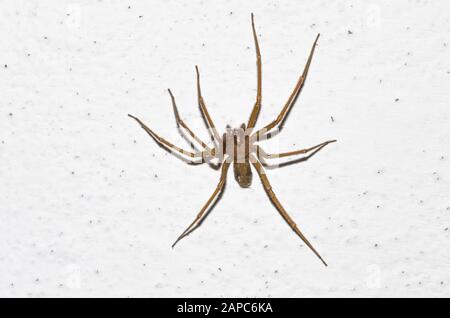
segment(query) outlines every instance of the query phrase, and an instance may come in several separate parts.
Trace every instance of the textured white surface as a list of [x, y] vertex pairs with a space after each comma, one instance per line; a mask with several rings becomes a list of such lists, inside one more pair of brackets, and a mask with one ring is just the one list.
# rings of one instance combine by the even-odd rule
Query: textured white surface
[[[450, 164], [450, 114], [449, 105], [450, 71], [450, 4], [443, 1], [216, 1], [51, 1], [1, 1], [0, 26], [0, 296], [279, 296], [450, 296]], [[278, 138], [264, 143], [267, 151], [299, 149], [332, 138], [338, 139], [307, 162], [268, 171], [275, 193], [303, 231], [330, 265], [327, 269], [299, 240], [270, 203], [256, 175], [251, 189], [240, 189], [230, 173], [225, 194], [201, 227], [172, 250], [169, 246], [194, 217], [217, 183], [220, 173], [205, 166], [189, 166], [159, 148], [126, 114], [138, 115], [156, 131], [179, 145], [187, 145], [177, 132], [166, 87], [173, 89], [183, 118], [205, 139], [207, 134], [196, 103], [194, 64], [200, 65], [204, 97], [219, 129], [247, 121], [255, 96], [256, 78], [255, 59], [250, 24], [250, 11], [255, 13], [263, 60], [263, 105], [257, 128], [276, 117], [301, 72], [316, 33], [322, 33], [306, 85]]]

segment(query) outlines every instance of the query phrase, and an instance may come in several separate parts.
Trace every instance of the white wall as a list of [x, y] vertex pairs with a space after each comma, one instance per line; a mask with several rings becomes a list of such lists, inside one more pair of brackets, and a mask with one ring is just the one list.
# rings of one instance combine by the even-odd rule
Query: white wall
[[[311, 296], [450, 296], [450, 199], [450, 117], [449, 2], [439, 1], [282, 1], [156, 1], [53, 1], [1, 1], [0, 9], [0, 295], [5, 297], [88, 296], [267, 296], [288, 297]], [[192, 220], [219, 180], [219, 172], [204, 166], [189, 166], [157, 146], [127, 114], [137, 115], [163, 136], [181, 146], [188, 146], [176, 129], [167, 88], [173, 89], [182, 117], [205, 139], [207, 135], [196, 101], [194, 64], [200, 65], [204, 96], [214, 120], [222, 132], [226, 124], [237, 126], [246, 121], [254, 101], [256, 89], [255, 55], [250, 25], [250, 12], [254, 12], [261, 46], [263, 66], [263, 105], [258, 128], [275, 118], [290, 93], [303, 67], [316, 34], [321, 34], [306, 86], [279, 136], [264, 143], [265, 151], [276, 152], [307, 147], [332, 138], [339, 139], [306, 162], [266, 172], [285, 208], [329, 264], [327, 268], [302, 244], [270, 203], [256, 175], [251, 189], [240, 189], [230, 173], [225, 194], [200, 228], [172, 249], [171, 244]]]

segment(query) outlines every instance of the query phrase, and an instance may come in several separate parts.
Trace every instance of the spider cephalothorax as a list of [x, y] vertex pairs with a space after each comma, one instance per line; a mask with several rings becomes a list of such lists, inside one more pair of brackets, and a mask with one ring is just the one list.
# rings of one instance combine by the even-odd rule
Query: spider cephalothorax
[[252, 173], [248, 155], [251, 153], [251, 147], [255, 147], [250, 142], [249, 130], [246, 129], [245, 123], [243, 123], [240, 128], [231, 129], [228, 125], [221, 141], [222, 143], [222, 149], [224, 157], [230, 162], [233, 162], [233, 168], [235, 179], [241, 187], [245, 188], [250, 187], [252, 180]]
[[[201, 163], [208, 162], [213, 159], [217, 159], [221, 172], [220, 180], [214, 191], [194, 220], [178, 238], [172, 246], [199, 226], [215, 198], [223, 191], [229, 166], [233, 163], [234, 177], [241, 187], [246, 188], [252, 184], [252, 173], [251, 166], [254, 167], [270, 199], [291, 228], [318, 257], [326, 266], [327, 264], [302, 233], [281, 204], [272, 189], [263, 167], [266, 159], [286, 157], [300, 154], [311, 153], [303, 159], [308, 159], [328, 144], [337, 140], [330, 140], [309, 148], [275, 154], [266, 153], [256, 142], [262, 140], [284, 121], [289, 111], [294, 104], [305, 82], [319, 35], [317, 36], [310, 53], [305, 67], [293, 91], [276, 119], [259, 130], [253, 131], [261, 108], [262, 89], [261, 60], [260, 51], [252, 13], [252, 29], [256, 52], [257, 62], [257, 93], [255, 103], [247, 124], [242, 124], [240, 128], [232, 129], [229, 125], [221, 138], [209, 114], [200, 90], [200, 74], [196, 65], [198, 103], [203, 117], [209, 130], [214, 147], [209, 146], [194, 134], [184, 121], [180, 118], [173, 94], [169, 91], [178, 128], [183, 128], [190, 136], [194, 140], [203, 147], [203, 150], [194, 152], [185, 150], [174, 145], [155, 133], [137, 117], [129, 115], [138, 122], [145, 131], [161, 146], [170, 151], [172, 150], [188, 158], [190, 163]], [[201, 159], [196, 161], [193, 159]]]

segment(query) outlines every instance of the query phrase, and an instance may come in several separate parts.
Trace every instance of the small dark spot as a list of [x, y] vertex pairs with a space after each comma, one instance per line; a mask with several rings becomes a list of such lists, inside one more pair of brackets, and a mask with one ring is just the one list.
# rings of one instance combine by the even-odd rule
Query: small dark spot
[[378, 247], [378, 244], [376, 243], [375, 242], [374, 247]]
[[218, 270], [221, 271], [223, 270], [219, 267]]
[[143, 16], [144, 15], [140, 15], [139, 18], [142, 18]]
[[153, 176], [156, 178], [158, 178], [158, 175], [156, 174]]
[[350, 30], [349, 30], [346, 32], [350, 35], [352, 35], [354, 33]]
[[10, 112], [9, 115], [11, 118], [13, 115], [13, 113]]
[[333, 116], [330, 116], [332, 122], [334, 122], [335, 121]]
[[7, 68], [9, 66], [6, 64], [4, 64], [4, 68]]
[[447, 226], [444, 230], [444, 231], [448, 231], [448, 227]]
[[74, 175], [76, 173], [73, 171], [71, 171], [71, 174]]
[[399, 100], [399, 98], [397, 98], [396, 97], [395, 102], [398, 102]]

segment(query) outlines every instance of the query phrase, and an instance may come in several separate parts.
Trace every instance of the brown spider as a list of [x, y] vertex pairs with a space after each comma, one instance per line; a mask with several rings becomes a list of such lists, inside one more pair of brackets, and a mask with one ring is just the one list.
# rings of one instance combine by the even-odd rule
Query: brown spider
[[[266, 164], [264, 159], [278, 158], [307, 153], [313, 151], [310, 155], [301, 159], [306, 160], [319, 151], [328, 144], [337, 140], [330, 140], [309, 148], [276, 154], [268, 154], [254, 142], [268, 137], [276, 126], [281, 126], [287, 114], [294, 104], [305, 82], [317, 41], [320, 35], [316, 37], [304, 70], [297, 82], [295, 87], [277, 118], [267, 125], [253, 133], [261, 106], [262, 77], [261, 72], [261, 55], [255, 28], [253, 14], [251, 14], [252, 28], [257, 60], [257, 90], [256, 101], [248, 121], [247, 125], [243, 124], [237, 129], [232, 129], [228, 125], [225, 133], [220, 137], [206, 107], [200, 88], [200, 74], [196, 65], [198, 103], [203, 117], [210, 132], [215, 147], [211, 148], [194, 134], [184, 121], [180, 118], [173, 94], [168, 90], [171, 98], [177, 124], [186, 130], [190, 136], [204, 148], [202, 151], [193, 152], [182, 149], [176, 146], [159, 136], [135, 116], [127, 115], [137, 121], [146, 132], [162, 147], [169, 151], [173, 150], [184, 156], [190, 157], [188, 162], [192, 164], [200, 164], [213, 159], [218, 159], [218, 167], [222, 166], [220, 180], [214, 191], [197, 215], [195, 219], [177, 239], [172, 247], [180, 240], [189, 234], [202, 223], [205, 213], [213, 201], [224, 188], [228, 169], [233, 162], [234, 177], [242, 188], [250, 187], [252, 180], [251, 164], [255, 168], [270, 199], [282, 216], [292, 229], [327, 267], [326, 263], [299, 229], [283, 207], [274, 193], [261, 163]], [[193, 158], [201, 158], [201, 161], [194, 161]]]

